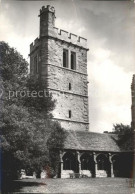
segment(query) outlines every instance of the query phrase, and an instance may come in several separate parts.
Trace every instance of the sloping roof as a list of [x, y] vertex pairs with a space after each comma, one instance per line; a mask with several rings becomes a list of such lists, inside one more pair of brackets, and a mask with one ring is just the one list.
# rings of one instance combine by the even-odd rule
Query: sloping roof
[[78, 131], [74, 131], [68, 130], [70, 131], [66, 131], [66, 137], [64, 145], [64, 148], [67, 149], [85, 150], [96, 151], [119, 152], [121, 151], [119, 147], [116, 142], [117, 138], [117, 135], [112, 134], [100, 133], [88, 132]]

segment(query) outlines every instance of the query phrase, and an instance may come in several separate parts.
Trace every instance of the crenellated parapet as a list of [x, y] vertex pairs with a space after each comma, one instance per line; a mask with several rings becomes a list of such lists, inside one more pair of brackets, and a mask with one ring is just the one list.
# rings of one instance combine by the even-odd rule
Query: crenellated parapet
[[40, 19], [40, 33], [39, 38], [35, 39], [34, 44], [33, 42], [30, 46], [30, 53], [34, 51], [39, 45], [40, 43], [40, 39], [44, 37], [49, 37], [55, 39], [56, 41], [59, 40], [66, 43], [70, 44], [74, 46], [78, 46], [88, 50], [87, 47], [87, 39], [84, 38], [75, 34], [67, 32], [67, 31], [60, 29], [55, 27], [55, 10], [53, 6], [47, 5], [48, 6], [43, 6], [40, 10], [40, 15], [39, 13]]
[[55, 8], [52, 6], [48, 5], [46, 6], [42, 6], [42, 8], [40, 10], [40, 15], [44, 13], [45, 12], [50, 12], [55, 13]]
[[132, 81], [131, 88], [135, 88], [135, 75], [134, 73]]
[[37, 47], [38, 49], [38, 47], [40, 44], [40, 40], [41, 39], [37, 38], [34, 40], [35, 41], [31, 43], [30, 46], [30, 53], [32, 53]]
[[78, 36], [72, 33], [70, 33], [64, 30], [54, 27], [54, 36], [59, 39], [67, 42], [70, 43], [77, 45], [81, 47], [87, 48], [87, 39], [84, 38], [80, 36]]
[[[83, 48], [87, 49], [87, 39], [84, 38], [80, 36], [78, 36], [72, 33], [70, 33], [64, 30], [54, 27], [54, 29], [53, 27], [54, 33], [50, 35], [52, 38], [61, 40], [62, 41], [66, 42], [70, 44], [76, 45]], [[30, 45], [30, 53], [34, 51], [40, 44], [40, 38], [36, 38]]]

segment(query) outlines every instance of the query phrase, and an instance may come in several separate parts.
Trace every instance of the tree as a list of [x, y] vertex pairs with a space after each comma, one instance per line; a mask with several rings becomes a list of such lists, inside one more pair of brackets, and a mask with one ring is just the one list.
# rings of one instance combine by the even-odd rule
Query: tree
[[128, 150], [126, 149], [133, 150], [134, 144], [133, 140], [134, 136], [134, 132], [132, 128], [130, 127], [132, 126], [126, 125], [125, 125], [121, 123], [122, 124], [114, 124], [113, 127], [113, 132], [111, 132], [118, 135], [118, 142], [117, 140], [118, 145], [122, 147], [122, 148]]
[[[42, 165], [42, 162], [47, 161], [48, 161], [48, 152], [46, 144], [47, 138], [49, 134], [49, 125], [46, 120], [38, 120], [32, 116], [31, 115], [27, 110], [26, 108], [19, 106], [17, 106], [13, 104], [7, 107], [3, 111], [3, 122], [1, 123], [2, 141], [3, 169], [4, 169], [8, 172], [9, 170], [16, 175], [16, 172], [22, 168], [25, 168], [30, 167], [34, 170], [35, 165], [37, 165], [37, 170], [39, 169], [39, 165]], [[39, 125], [37, 129], [37, 124]], [[48, 129], [48, 131], [46, 130], [44, 129]], [[12, 163], [10, 162], [8, 161], [12, 161]]]
[[31, 111], [32, 109], [39, 112], [40, 113], [44, 113], [44, 117], [51, 117], [50, 113], [55, 107], [55, 100], [52, 99], [52, 96], [50, 92], [46, 89], [46, 85], [43, 80], [39, 77], [32, 76], [28, 76], [26, 86], [27, 91], [26, 92], [28, 93], [29, 90], [29, 97], [27, 94], [26, 96], [24, 100], [24, 106], [28, 107]]
[[[4, 42], [0, 42], [0, 78], [1, 88], [3, 91], [3, 95], [1, 99], [3, 101], [4, 105], [8, 104], [8, 105], [13, 103], [17, 105], [21, 105], [25, 106], [29, 108], [29, 110], [33, 110], [46, 113], [46, 114], [50, 112], [54, 109], [55, 105], [55, 100], [52, 100], [52, 97], [50, 93], [46, 90], [46, 86], [43, 81], [39, 78], [34, 76], [30, 76], [28, 73], [28, 64], [24, 58], [16, 51], [16, 49], [9, 47], [9, 45], [8, 44]], [[43, 93], [43, 96], [39, 95], [39, 92]], [[36, 94], [36, 96], [33, 95]]]
[[35, 97], [32, 96], [33, 90], [37, 95], [39, 91], [44, 91], [46, 87], [43, 83], [39, 78], [35, 79], [28, 74], [28, 64], [23, 58], [15, 49], [10, 47], [6, 42], [0, 42], [0, 76], [1, 88], [3, 91], [3, 95], [1, 96], [0, 103], [1, 108], [0, 111], [0, 124], [1, 140], [2, 158], [2, 162], [3, 176], [7, 178], [9, 176], [12, 180], [17, 174], [17, 173], [21, 168], [30, 169], [34, 171], [40, 171], [42, 166], [43, 168], [47, 162], [47, 164], [51, 164], [47, 145], [47, 141], [52, 133], [53, 129], [62, 128], [56, 123], [51, 121], [49, 117], [52, 117], [51, 112], [55, 106], [55, 101], [53, 100], [51, 95], [43, 96], [42, 98], [38, 95]]
[[131, 126], [122, 124], [122, 123], [118, 124], [113, 124], [113, 132], [116, 134], [122, 135], [127, 134], [133, 133], [132, 132]]
[[0, 69], [1, 76], [4, 82], [5, 81], [9, 81], [9, 80], [15, 83], [23, 83], [24, 80], [25, 82], [25, 77], [27, 76], [28, 72], [28, 64], [25, 59], [23, 59], [22, 55], [19, 54], [16, 50], [16, 49], [9, 47], [9, 45], [8, 44], [4, 42], [0, 42], [0, 59], [1, 64]]
[[55, 123], [55, 124], [51, 133], [47, 141], [47, 144], [49, 152], [49, 157], [50, 165], [54, 171], [54, 175], [59, 176], [58, 174], [60, 166], [60, 150], [63, 150], [64, 148], [64, 144], [66, 136], [66, 133], [64, 129], [62, 128], [61, 127], [59, 123]]
[[3, 94], [1, 98], [1, 105], [5, 106], [8, 104], [17, 103], [19, 102], [17, 98], [14, 95], [9, 101], [9, 95], [12, 90], [12, 92], [14, 91], [23, 90], [25, 86], [26, 82], [26, 77], [28, 73], [28, 64], [18, 52], [13, 48], [9, 47], [9, 45], [8, 44], [4, 42], [0, 42], [0, 79], [1, 93], [3, 90]]

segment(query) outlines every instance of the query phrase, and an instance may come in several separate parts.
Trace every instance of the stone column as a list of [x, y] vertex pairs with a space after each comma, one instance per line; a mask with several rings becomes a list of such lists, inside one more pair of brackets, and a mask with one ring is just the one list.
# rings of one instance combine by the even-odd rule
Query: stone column
[[97, 166], [96, 153], [94, 151], [93, 154], [95, 165], [95, 178], [97, 174]]
[[79, 151], [77, 151], [77, 157], [79, 164], [79, 175], [81, 172], [81, 162], [80, 158], [81, 156]]
[[79, 175], [81, 172], [81, 163], [79, 163]]
[[63, 169], [63, 162], [61, 162], [61, 172]]
[[[63, 163], [62, 156], [63, 158], [63, 153], [64, 152], [60, 151], [60, 160], [61, 170], [61, 174], [63, 170]], [[61, 178], [61, 175], [60, 176]]]
[[113, 167], [113, 163], [111, 163], [111, 177], [114, 177]]
[[97, 173], [97, 163], [95, 163], [95, 173]]
[[112, 156], [110, 152], [109, 154], [109, 159], [111, 166], [111, 177], [114, 177], [113, 167]]

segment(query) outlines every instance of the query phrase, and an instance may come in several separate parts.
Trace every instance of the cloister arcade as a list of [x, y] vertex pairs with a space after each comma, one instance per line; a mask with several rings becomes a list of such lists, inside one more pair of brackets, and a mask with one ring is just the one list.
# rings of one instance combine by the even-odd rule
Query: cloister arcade
[[[121, 177], [126, 177], [130, 176], [132, 163], [131, 164], [132, 160], [128, 159], [127, 154], [125, 153], [111, 153], [101, 152], [83, 151], [79, 151], [67, 150], [65, 151], [60, 153], [60, 157], [61, 161], [60, 165], [61, 169], [60, 176], [62, 178], [68, 178], [70, 177], [70, 173], [77, 173], [85, 175], [88, 177], [118, 177], [123, 176]], [[129, 167], [127, 170], [127, 166]]]

